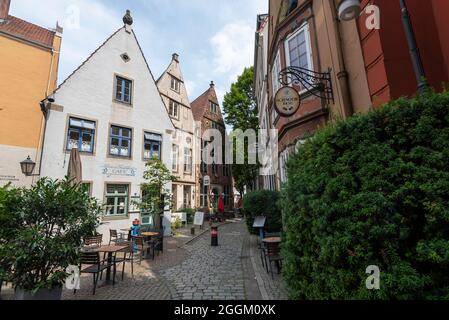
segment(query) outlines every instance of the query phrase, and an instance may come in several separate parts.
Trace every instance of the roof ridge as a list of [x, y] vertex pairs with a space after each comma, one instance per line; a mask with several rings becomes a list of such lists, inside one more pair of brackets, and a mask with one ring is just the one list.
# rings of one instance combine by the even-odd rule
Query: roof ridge
[[126, 27], [124, 26], [122, 27], [121, 27], [110, 36], [94, 51], [66, 78], [53, 92], [53, 94], [57, 92], [69, 79], [87, 63], [100, 49], [104, 47], [104, 45], [120, 31]]

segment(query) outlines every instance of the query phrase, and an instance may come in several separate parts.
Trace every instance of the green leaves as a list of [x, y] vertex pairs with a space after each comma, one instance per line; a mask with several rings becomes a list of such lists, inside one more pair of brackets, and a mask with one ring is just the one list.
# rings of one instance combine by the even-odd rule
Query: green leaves
[[[449, 92], [441, 94], [427, 93], [411, 100], [399, 99], [377, 111], [372, 111], [365, 115], [357, 115], [344, 122], [330, 125], [317, 132], [291, 159], [288, 165], [288, 180], [282, 195], [282, 205], [286, 231], [283, 252], [285, 259], [284, 273], [292, 298], [303, 299], [440, 299], [449, 296], [449, 223]], [[368, 265], [378, 265], [381, 271], [381, 291], [372, 292], [366, 289], [365, 280], [367, 276], [364, 272]]]
[[243, 207], [246, 218], [247, 225], [249, 230], [254, 233], [257, 231], [252, 228], [256, 216], [261, 216], [263, 215], [267, 217], [265, 228], [266, 231], [280, 232], [282, 229], [282, 214], [278, 203], [279, 201], [279, 193], [275, 191], [261, 190], [248, 193], [244, 196], [243, 201]]
[[82, 237], [94, 234], [99, 223], [100, 207], [95, 199], [91, 198], [83, 187], [74, 184], [67, 178], [63, 180], [54, 180], [42, 178], [31, 189], [0, 188], [0, 215], [6, 227], [2, 229], [0, 236], [1, 267], [8, 280], [21, 289], [32, 291], [42, 288], [53, 288], [61, 284], [66, 279], [65, 268], [70, 265], [77, 264]]

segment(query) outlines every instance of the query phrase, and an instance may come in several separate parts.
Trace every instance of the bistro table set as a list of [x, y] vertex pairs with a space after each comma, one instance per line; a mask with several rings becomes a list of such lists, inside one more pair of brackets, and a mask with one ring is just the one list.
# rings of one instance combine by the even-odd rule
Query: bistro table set
[[277, 268], [278, 274], [280, 273], [282, 266], [282, 260], [280, 252], [280, 245], [282, 241], [280, 233], [265, 233], [263, 238], [260, 244], [260, 249], [262, 265], [266, 268], [267, 272], [271, 274], [272, 278], [274, 278], [273, 273], [273, 269], [272, 265], [274, 261]]
[[118, 233], [117, 230], [110, 230], [110, 239], [107, 245], [103, 244], [103, 236], [101, 235], [84, 237], [83, 242], [83, 246], [81, 250], [80, 269], [81, 274], [93, 274], [93, 293], [95, 296], [98, 280], [102, 279], [103, 274], [106, 270], [106, 284], [110, 284], [115, 285], [117, 266], [121, 265], [122, 281], [124, 280], [125, 267], [126, 263], [130, 263], [132, 277], [134, 274], [134, 259], [137, 255], [140, 263], [152, 253], [151, 257], [154, 261], [155, 256], [155, 252], [163, 252], [163, 231], [152, 231], [138, 228], [138, 233], [132, 234], [133, 229], [122, 229], [125, 233]]

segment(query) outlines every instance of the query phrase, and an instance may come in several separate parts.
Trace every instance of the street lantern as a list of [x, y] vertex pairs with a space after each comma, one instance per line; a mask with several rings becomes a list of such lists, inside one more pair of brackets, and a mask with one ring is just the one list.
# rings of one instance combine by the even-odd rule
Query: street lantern
[[31, 160], [30, 156], [28, 156], [28, 158], [20, 163], [21, 168], [22, 172], [25, 176], [32, 176], [36, 165], [36, 163]]
[[338, 13], [340, 20], [347, 21], [353, 20], [359, 16], [361, 11], [361, 5], [359, 0], [342, 0], [339, 5], [338, 8]]

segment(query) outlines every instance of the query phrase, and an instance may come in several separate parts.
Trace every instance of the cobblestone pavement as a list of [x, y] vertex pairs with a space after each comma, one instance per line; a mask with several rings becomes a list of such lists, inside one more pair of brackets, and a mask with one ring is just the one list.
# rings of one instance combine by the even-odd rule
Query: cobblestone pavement
[[[206, 232], [191, 242], [185, 231], [181, 236], [165, 239], [164, 254], [157, 256], [155, 260], [143, 260], [141, 264], [134, 263], [134, 278], [131, 278], [130, 264], [126, 265], [125, 280], [121, 280], [120, 267], [117, 272], [117, 281], [115, 286], [110, 285], [100, 282], [95, 296], [92, 295], [92, 275], [82, 275], [81, 288], [74, 296], [73, 291], [63, 290], [63, 300], [211, 300], [217, 299], [226, 300], [287, 299], [280, 275], [275, 275], [274, 281], [266, 272], [261, 263], [257, 246], [257, 237], [249, 235], [244, 220], [223, 225], [219, 227], [219, 247], [210, 247], [210, 233]], [[5, 286], [2, 291], [2, 299], [13, 299], [13, 290]]]
[[179, 265], [165, 270], [160, 273], [170, 287], [173, 299], [190, 300], [212, 300], [216, 299], [225, 300], [262, 299], [258, 287], [248, 286], [248, 283], [254, 283], [254, 276], [252, 279], [251, 269], [244, 260], [250, 257], [243, 255], [244, 251], [248, 254], [249, 250], [244, 250], [245, 239], [249, 237], [245, 224], [242, 221], [234, 223], [230, 223], [219, 228], [219, 247], [211, 247], [209, 234], [206, 234], [185, 246], [188, 253], [185, 261]]

